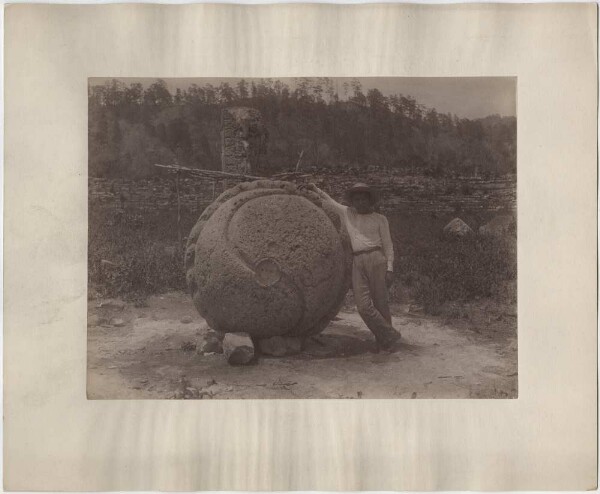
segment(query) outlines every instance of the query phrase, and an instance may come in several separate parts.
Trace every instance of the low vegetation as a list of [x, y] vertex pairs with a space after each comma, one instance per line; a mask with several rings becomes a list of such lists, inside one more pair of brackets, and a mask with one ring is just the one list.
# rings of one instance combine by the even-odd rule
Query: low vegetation
[[[499, 289], [516, 280], [516, 233], [514, 227], [506, 235], [494, 236], [473, 235], [457, 238], [443, 234], [443, 226], [453, 218], [453, 213], [429, 213], [408, 212], [388, 214], [396, 253], [395, 270], [397, 274], [391, 297], [395, 302], [412, 303], [422, 306], [427, 313], [437, 314], [446, 302], [465, 302], [487, 297], [497, 297]], [[131, 299], [143, 298], [149, 295], [174, 290], [186, 290], [183, 262], [183, 245], [185, 237], [197, 219], [198, 214], [185, 212], [181, 220], [181, 244], [175, 211], [127, 211], [90, 208], [90, 225], [88, 257], [90, 295]], [[466, 214], [462, 216], [475, 230], [491, 218], [491, 213]]]
[[[376, 89], [364, 89], [358, 79], [301, 78], [280, 80], [262, 79], [223, 81], [216, 87], [205, 81], [175, 88], [160, 79], [148, 83], [93, 80], [89, 87], [89, 177], [114, 183], [101, 200], [89, 199], [89, 289], [90, 296], [140, 298], [167, 290], [186, 290], [183, 266], [183, 243], [199, 215], [198, 211], [215, 197], [199, 184], [168, 182], [154, 163], [177, 163], [194, 168], [219, 169], [222, 142], [220, 126], [222, 108], [230, 106], [248, 106], [260, 110], [269, 136], [268, 151], [255, 171], [262, 176], [296, 168], [301, 163], [301, 171], [324, 177], [318, 184], [338, 198], [349, 183], [377, 178], [388, 197], [386, 212], [394, 239], [397, 274], [391, 297], [396, 301], [416, 303], [435, 315], [444, 304], [498, 296], [498, 290], [516, 281], [516, 230], [494, 237], [476, 234], [460, 239], [442, 235], [444, 225], [458, 215], [476, 232], [497, 214], [514, 216], [516, 157], [516, 118], [494, 115], [473, 119], [457, 117], [420, 104], [408, 94], [384, 94]], [[182, 211], [179, 225], [176, 210], [178, 202]], [[127, 182], [127, 188], [119, 188], [119, 182]], [[477, 181], [489, 181], [483, 189]], [[147, 181], [143, 190], [138, 184]]]

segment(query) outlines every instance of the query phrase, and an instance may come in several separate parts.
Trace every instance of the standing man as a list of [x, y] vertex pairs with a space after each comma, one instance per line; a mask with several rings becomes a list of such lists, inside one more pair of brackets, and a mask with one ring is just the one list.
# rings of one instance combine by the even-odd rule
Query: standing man
[[307, 188], [316, 193], [337, 211], [345, 225], [349, 235], [353, 252], [352, 286], [358, 311], [364, 321], [375, 337], [379, 348], [388, 351], [393, 349], [395, 343], [400, 339], [401, 335], [392, 325], [388, 299], [388, 289], [393, 281], [393, 264], [394, 256], [388, 221], [384, 215], [374, 212], [376, 196], [372, 188], [363, 183], [357, 183], [348, 190], [346, 194], [350, 207], [340, 204], [313, 184], [309, 184]]

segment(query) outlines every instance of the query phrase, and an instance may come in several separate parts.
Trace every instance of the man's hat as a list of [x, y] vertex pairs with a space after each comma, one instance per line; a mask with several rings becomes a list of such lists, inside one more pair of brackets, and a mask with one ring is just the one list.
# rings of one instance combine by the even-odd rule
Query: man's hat
[[359, 192], [365, 192], [369, 194], [373, 203], [377, 202], [379, 198], [377, 192], [372, 188], [368, 185], [364, 183], [356, 183], [346, 191], [346, 199], [350, 201], [353, 194]]

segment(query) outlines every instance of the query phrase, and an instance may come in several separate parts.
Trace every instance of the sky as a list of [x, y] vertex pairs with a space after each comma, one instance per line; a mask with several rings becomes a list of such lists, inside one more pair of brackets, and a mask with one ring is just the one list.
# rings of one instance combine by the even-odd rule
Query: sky
[[[417, 78], [413, 77], [372, 77], [360, 78], [330, 78], [337, 88], [339, 97], [343, 99], [343, 83], [358, 79], [361, 83], [365, 94], [369, 89], [378, 88], [384, 95], [399, 94], [415, 98], [417, 102], [430, 108], [435, 108], [438, 112], [455, 114], [464, 118], [479, 118], [494, 114], [505, 116], [516, 116], [516, 77], [462, 77], [458, 78], [442, 77]], [[178, 88], [185, 89], [194, 83], [199, 85], [209, 83], [217, 86], [222, 82], [228, 82], [232, 85], [236, 84], [241, 78], [163, 78], [172, 92]], [[115, 78], [127, 83], [140, 82], [145, 86], [150, 85], [156, 78]], [[284, 82], [293, 88], [295, 84], [295, 78], [272, 78]], [[94, 78], [89, 81], [92, 85], [101, 84], [113, 78]], [[243, 78], [248, 82], [259, 79]]]

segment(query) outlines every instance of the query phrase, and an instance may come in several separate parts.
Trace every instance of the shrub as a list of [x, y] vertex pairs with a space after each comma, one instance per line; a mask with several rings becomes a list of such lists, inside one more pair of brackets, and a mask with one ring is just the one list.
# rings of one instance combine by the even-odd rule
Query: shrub
[[[442, 305], [448, 302], [463, 302], [497, 295], [501, 288], [516, 281], [516, 228], [503, 237], [494, 237], [473, 235], [461, 238], [448, 237], [440, 233], [449, 219], [440, 215], [412, 211], [387, 214], [395, 247], [397, 280], [390, 294], [393, 301], [413, 301], [421, 305], [429, 314], [438, 314]], [[105, 297], [143, 298], [151, 294], [186, 289], [185, 275], [183, 267], [183, 246], [179, 244], [176, 215], [173, 211], [130, 211], [89, 207], [88, 280], [91, 291]], [[187, 234], [199, 216], [198, 212], [184, 212], [181, 224], [182, 236]], [[465, 217], [471, 224], [490, 220], [483, 217], [477, 219]]]
[[435, 241], [423, 242], [414, 250], [413, 255], [404, 257], [397, 269], [401, 274], [401, 282], [406, 282], [415, 301], [423, 306], [426, 312], [433, 314], [439, 313], [441, 305], [450, 301], [466, 301], [493, 296], [504, 283], [516, 279], [516, 244], [512, 238], [495, 238], [472, 235], [467, 237], [457, 238], [440, 235]]
[[109, 212], [90, 212], [90, 229], [88, 237], [88, 283], [99, 295], [108, 297], [121, 296], [128, 298], [133, 298], [171, 290], [185, 290], [185, 276], [183, 268], [183, 248], [178, 245], [177, 234], [172, 235], [172, 218], [154, 218], [144, 217], [141, 224], [137, 215], [129, 217]]

